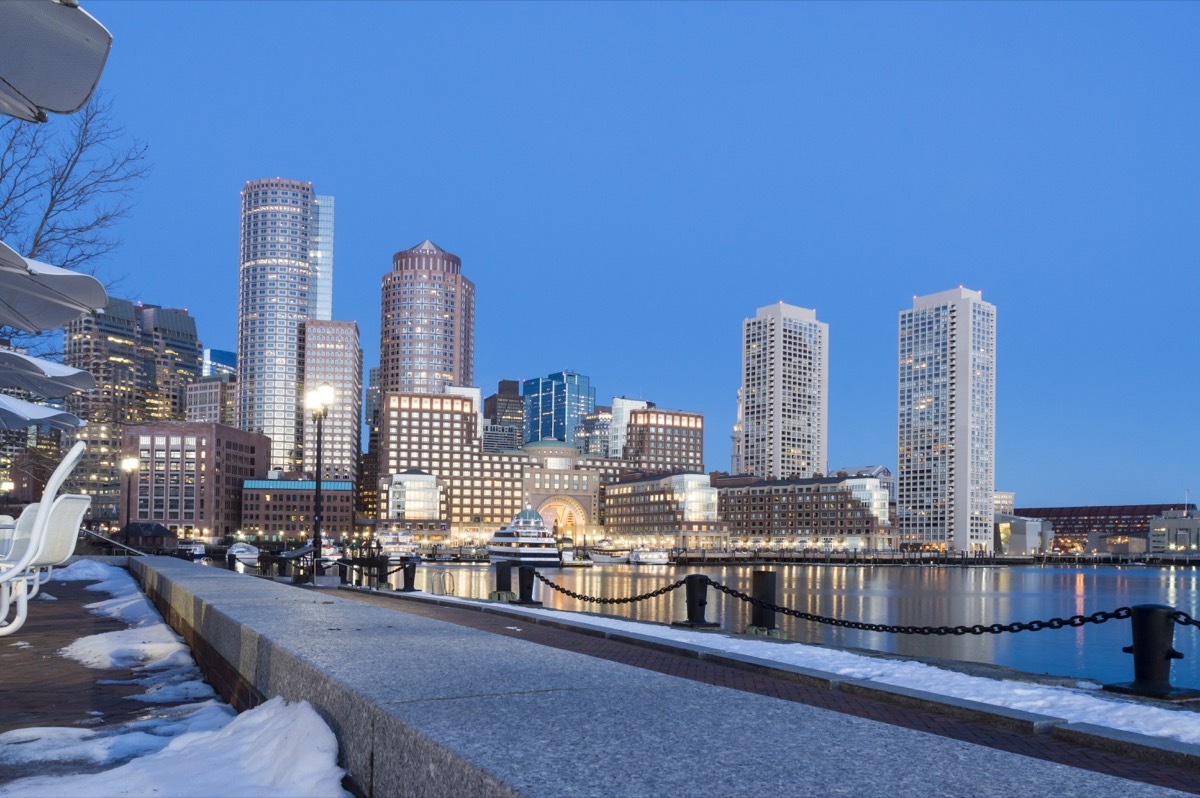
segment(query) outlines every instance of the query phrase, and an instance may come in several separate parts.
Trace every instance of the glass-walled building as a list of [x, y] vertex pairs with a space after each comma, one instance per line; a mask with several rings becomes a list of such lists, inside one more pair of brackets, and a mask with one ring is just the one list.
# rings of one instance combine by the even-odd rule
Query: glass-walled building
[[436, 475], [417, 469], [410, 469], [404, 472], [393, 474], [386, 480], [386, 501], [382, 521], [387, 525], [395, 525], [406, 529], [422, 541], [427, 540], [429, 531], [442, 531], [447, 529], [446, 494], [443, 483]]
[[576, 429], [587, 415], [595, 412], [595, 390], [590, 384], [590, 378], [580, 374], [564, 371], [524, 381], [522, 391], [524, 402], [525, 443], [546, 440], [557, 440], [574, 446]]

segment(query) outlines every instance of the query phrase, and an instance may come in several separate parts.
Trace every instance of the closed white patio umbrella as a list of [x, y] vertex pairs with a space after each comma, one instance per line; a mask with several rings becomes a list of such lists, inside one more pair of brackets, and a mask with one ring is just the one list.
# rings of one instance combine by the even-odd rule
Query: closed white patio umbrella
[[82, 313], [102, 308], [107, 304], [107, 295], [101, 283], [92, 276], [27, 259], [0, 241], [0, 325], [10, 326], [31, 333], [60, 326]]
[[75, 112], [90, 98], [101, 76], [112, 42], [111, 34], [95, 19], [78, 7], [78, 0], [8, 0], [0, 3], [0, 113], [33, 122], [47, 121], [46, 111], [64, 114]]
[[54, 408], [25, 401], [12, 396], [0, 394], [0, 429], [17, 429], [36, 425], [40, 426], [44, 425], [67, 431], [83, 426], [84, 422], [76, 416]]
[[0, 350], [0, 388], [20, 388], [46, 398], [59, 398], [73, 392], [94, 390], [96, 383], [95, 378], [86, 371], [12, 351]]

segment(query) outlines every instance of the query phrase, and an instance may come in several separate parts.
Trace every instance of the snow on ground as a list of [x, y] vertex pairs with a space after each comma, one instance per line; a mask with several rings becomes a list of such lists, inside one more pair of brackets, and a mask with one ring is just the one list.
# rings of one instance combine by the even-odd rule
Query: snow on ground
[[[1043, 685], [969, 675], [921, 663], [868, 656], [826, 647], [732, 636], [581, 613], [514, 607], [508, 610], [520, 614], [603, 627], [811, 669], [833, 673], [845, 677], [871, 681], [1040, 714], [1061, 719], [1193, 743], [1200, 744], [1200, 712], [1172, 709], [1098, 692], [1099, 685], [1082, 681], [1074, 688]], [[438, 596], [439, 600], [476, 604], [475, 600]]]
[[[96, 669], [130, 668], [139, 675], [134, 679], [97, 681], [145, 686], [145, 693], [130, 698], [150, 704], [137, 720], [113, 726], [26, 728], [0, 734], [0, 765], [46, 761], [120, 766], [94, 774], [26, 778], [0, 786], [0, 796], [230, 796], [346, 796], [340, 785], [344, 771], [336, 765], [337, 743], [332, 733], [308, 703], [289, 704], [277, 698], [239, 716], [204, 682], [187, 646], [162, 620], [127, 570], [82, 559], [52, 575], [57, 581], [100, 581], [86, 589], [110, 594], [110, 598], [86, 605], [91, 611], [126, 622], [131, 628], [79, 638], [59, 653]], [[296, 749], [306, 751], [305, 757], [294, 757]], [[165, 708], [163, 703], [191, 702]]]

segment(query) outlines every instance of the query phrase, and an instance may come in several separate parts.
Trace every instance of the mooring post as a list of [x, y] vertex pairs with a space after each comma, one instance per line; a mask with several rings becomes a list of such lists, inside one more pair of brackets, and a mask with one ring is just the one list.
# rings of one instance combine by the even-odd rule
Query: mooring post
[[542, 606], [542, 603], [533, 600], [533, 587], [535, 576], [535, 568], [531, 566], [520, 566], [518, 575], [519, 587], [519, 596], [517, 600], [511, 603], [526, 606]]
[[1162, 605], [1136, 605], [1131, 608], [1132, 646], [1123, 647], [1122, 652], [1133, 654], [1134, 666], [1134, 682], [1106, 685], [1103, 689], [1115, 692], [1171, 700], [1184, 700], [1200, 696], [1200, 691], [1174, 688], [1170, 683], [1171, 660], [1180, 659], [1184, 656], [1173, 648], [1174, 622], [1171, 616], [1175, 611], [1173, 607]]
[[415, 587], [415, 580], [417, 564], [415, 560], [410, 558], [406, 560], [403, 566], [403, 585], [400, 589], [400, 592], [419, 592]]
[[517, 601], [517, 594], [512, 591], [512, 577], [511, 573], [512, 563], [508, 561], [496, 561], [495, 566], [495, 590], [489, 593], [489, 600], [512, 603]]
[[232, 571], [236, 571], [237, 557], [232, 552], [227, 552], [226, 557], [226, 563], [228, 570]]
[[374, 562], [374, 569], [377, 589], [385, 589], [390, 587], [389, 582], [388, 568], [390, 563], [387, 555], [380, 554], [373, 558]]
[[[752, 573], [752, 596], [755, 600], [771, 604], [777, 604], [776, 580], [777, 576], [775, 571], [757, 570]], [[756, 633], [765, 634], [775, 629], [775, 611], [755, 604], [752, 608], [751, 628], [764, 630]]]
[[685, 577], [685, 595], [687, 615], [687, 620], [673, 622], [672, 626], [683, 626], [691, 628], [709, 628], [719, 626], [714, 622], [708, 622], [705, 618], [705, 610], [707, 603], [707, 591], [709, 580], [707, 576], [700, 574], [690, 574]]

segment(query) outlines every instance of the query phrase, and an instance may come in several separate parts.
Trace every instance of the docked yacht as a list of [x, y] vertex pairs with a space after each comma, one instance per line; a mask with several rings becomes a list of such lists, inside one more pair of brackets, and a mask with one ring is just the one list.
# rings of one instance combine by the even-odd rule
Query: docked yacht
[[630, 547], [617, 547], [611, 539], [601, 539], [596, 545], [587, 547], [588, 555], [592, 562], [598, 564], [611, 564], [616, 563], [625, 564], [630, 562]]
[[380, 553], [388, 558], [389, 562], [399, 562], [414, 558], [419, 558], [418, 546], [414, 535], [404, 530], [398, 529], [387, 529], [376, 532], [374, 537], [376, 542], [380, 547]]
[[641, 545], [633, 548], [629, 555], [629, 560], [630, 564], [639, 565], [662, 565], [669, 564], [669, 559], [668, 552], [664, 549]]
[[504, 528], [497, 531], [488, 542], [487, 548], [490, 562], [507, 562], [518, 565], [531, 565], [558, 566], [561, 562], [554, 534], [546, 528], [544, 521], [539, 513], [528, 507], [522, 511]]
[[240, 562], [246, 565], [256, 565], [260, 552], [258, 548], [246, 542], [235, 542], [228, 550], [227, 554], [232, 554]]

